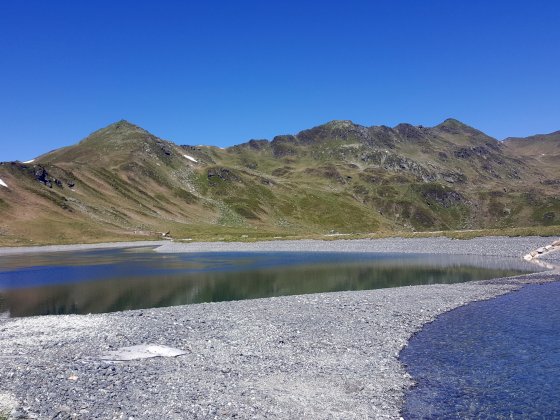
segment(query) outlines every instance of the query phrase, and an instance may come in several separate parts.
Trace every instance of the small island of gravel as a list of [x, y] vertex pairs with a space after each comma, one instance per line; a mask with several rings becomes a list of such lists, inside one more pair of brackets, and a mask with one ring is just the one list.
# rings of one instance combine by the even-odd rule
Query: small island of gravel
[[[63, 418], [212, 418], [216, 417], [264, 418], [398, 418], [405, 391], [413, 382], [397, 357], [411, 336], [439, 314], [470, 302], [490, 298], [519, 289], [525, 284], [560, 280], [559, 271], [553, 270], [519, 277], [449, 285], [418, 286], [355, 292], [343, 292], [182, 306], [83, 316], [50, 316], [0, 320], [0, 406], [13, 408], [12, 417]], [[304, 241], [237, 244], [163, 244], [159, 252], [252, 251], [416, 252], [520, 257], [528, 252], [551, 242], [550, 238], [481, 238], [465, 241], [441, 238], [344, 241]], [[187, 353], [178, 357], [112, 362], [102, 358], [107, 351], [147, 343], [171, 346]]]

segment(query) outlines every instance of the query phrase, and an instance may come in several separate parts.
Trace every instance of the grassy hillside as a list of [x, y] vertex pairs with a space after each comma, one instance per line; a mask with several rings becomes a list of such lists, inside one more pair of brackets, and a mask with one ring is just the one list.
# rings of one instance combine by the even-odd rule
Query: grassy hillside
[[509, 138], [504, 141], [504, 145], [508, 154], [520, 157], [533, 166], [537, 166], [543, 168], [551, 177], [543, 182], [550, 184], [559, 183], [560, 173], [560, 130], [553, 133], [541, 135], [536, 135], [525, 138]]
[[45, 154], [31, 163], [9, 162], [0, 164], [0, 177], [8, 187], [0, 186], [0, 243], [4, 245], [86, 242], [159, 238], [164, 231], [177, 239], [240, 239], [376, 233], [492, 229], [544, 226], [554, 227], [560, 223], [560, 195], [557, 170], [560, 155], [545, 151], [547, 160], [540, 153], [540, 140], [510, 140], [502, 143], [471, 127], [450, 119], [433, 128], [401, 124], [393, 128], [383, 126], [363, 127], [348, 121], [335, 121], [292, 135], [277, 136], [272, 140], [254, 140], [226, 149], [207, 146], [181, 146], [159, 138], [128, 122], [121, 121], [93, 133], [78, 144]]

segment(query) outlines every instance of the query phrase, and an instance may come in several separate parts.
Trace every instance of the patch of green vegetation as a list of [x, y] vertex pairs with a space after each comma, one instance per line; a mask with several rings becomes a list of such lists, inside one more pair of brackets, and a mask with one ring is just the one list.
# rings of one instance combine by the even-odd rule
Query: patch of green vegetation
[[125, 197], [130, 198], [134, 196], [134, 192], [128, 184], [116, 173], [104, 168], [95, 168], [91, 170], [95, 175], [120, 194], [124, 195]]
[[560, 224], [560, 199], [555, 197], [548, 197], [542, 199], [535, 203], [532, 216], [533, 221], [537, 224], [541, 224], [545, 226], [558, 225]]
[[487, 208], [489, 215], [494, 217], [495, 218], [499, 218], [507, 214], [505, 210], [505, 208], [504, 204], [496, 199], [492, 198], [489, 202]]
[[196, 172], [194, 177], [192, 181], [195, 188], [197, 192], [204, 196], [208, 194], [209, 187], [207, 175], [206, 171], [198, 171], [200, 172]]
[[260, 219], [258, 215], [253, 211], [250, 208], [244, 200], [239, 200], [239, 202], [233, 203], [231, 205], [232, 210], [236, 212], [237, 214], [246, 219], [253, 220], [258, 220]]
[[466, 199], [463, 195], [451, 188], [437, 183], [431, 182], [425, 183], [411, 184], [410, 189], [412, 193], [409, 197], [410, 201], [416, 203], [416, 207], [423, 210], [417, 210], [415, 227], [424, 229], [429, 228], [438, 227], [443, 230], [464, 228], [467, 223], [470, 216], [470, 211]]
[[389, 185], [385, 185], [377, 188], [376, 191], [378, 196], [384, 198], [394, 198], [398, 196], [398, 192], [396, 188], [393, 186]]
[[162, 194], [157, 194], [153, 196], [146, 191], [144, 185], [139, 188], [135, 188], [120, 177], [118, 173], [102, 168], [96, 168], [91, 171], [109, 186], [111, 187], [120, 200], [125, 200], [134, 203], [137, 208], [147, 207], [148, 204], [157, 207], [162, 200], [168, 204], [172, 204], [172, 202]]
[[334, 230], [338, 232], [375, 231], [379, 225], [379, 221], [369, 209], [358, 202], [350, 194], [332, 194], [318, 191], [318, 192], [303, 194], [293, 197], [287, 202], [285, 201], [282, 209], [287, 212], [289, 217], [302, 224], [315, 226], [317, 229], [328, 232]]
[[154, 181], [158, 184], [167, 188], [168, 189], [173, 189], [173, 184], [169, 180], [167, 174], [167, 169], [163, 169], [162, 167], [149, 163], [144, 162], [141, 166], [139, 163], [134, 165], [133, 173], [141, 179], [145, 179], [147, 180]]
[[220, 215], [220, 216], [217, 222], [219, 225], [228, 226], [246, 226], [246, 221], [240, 214], [236, 212], [224, 203], [220, 203], [217, 205]]
[[52, 190], [45, 190], [39, 189], [33, 192], [37, 195], [61, 208], [61, 209], [72, 212], [72, 210], [70, 206], [66, 197], [60, 195]]
[[412, 214], [411, 218], [411, 222], [415, 229], [420, 230], [427, 230], [434, 227], [436, 221], [432, 215], [427, 210], [420, 208], [416, 208]]
[[198, 203], [200, 199], [195, 195], [181, 188], [174, 188], [173, 191], [173, 195], [188, 204], [193, 204]]

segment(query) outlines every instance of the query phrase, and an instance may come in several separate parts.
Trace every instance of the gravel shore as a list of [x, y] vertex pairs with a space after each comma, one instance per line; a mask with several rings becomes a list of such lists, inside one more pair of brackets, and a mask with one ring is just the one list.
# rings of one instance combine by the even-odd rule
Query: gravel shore
[[279, 252], [283, 251], [290, 252], [386, 252], [409, 253], [426, 253], [514, 257], [519, 257], [539, 247], [544, 246], [552, 242], [553, 238], [532, 236], [534, 237], [481, 237], [468, 240], [457, 240], [444, 237], [428, 238], [397, 238], [349, 240], [340, 239], [332, 240], [287, 240], [248, 242], [188, 242], [184, 243], [169, 241], [152, 241], [118, 242], [91, 244], [57, 245], [22, 247], [0, 247], [0, 256], [31, 253], [77, 251], [82, 250], [151, 246], [155, 247], [158, 252], [169, 253], [182, 252]]
[[0, 256], [9, 255], [24, 254], [50, 252], [61, 252], [100, 249], [121, 248], [143, 246], [158, 246], [165, 245], [167, 241], [135, 241], [133, 242], [113, 242], [107, 243], [85, 244], [57, 245], [36, 246], [22, 247], [0, 247]]
[[248, 242], [210, 242], [188, 243], [165, 242], [155, 250], [163, 253], [186, 252], [276, 252], [284, 251], [291, 252], [317, 251], [322, 252], [380, 252], [403, 253], [420, 253], [514, 257], [518, 258], [535, 249], [550, 243], [554, 240], [546, 237], [481, 237], [468, 240], [457, 240], [444, 237], [430, 238], [402, 238], [398, 238], [351, 240], [344, 240], [340, 239], [324, 241], [318, 240], [299, 240]]
[[[252, 418], [398, 418], [405, 390], [413, 384], [397, 356], [412, 335], [441, 313], [476, 300], [486, 299], [519, 289], [525, 284], [560, 280], [558, 270], [510, 278], [450, 285], [417, 286], [357, 292], [344, 292], [183, 306], [84, 316], [52, 316], [17, 319], [0, 318], [0, 408], [18, 403], [12, 418], [99, 418], [170, 419], [227, 417]], [[481, 255], [518, 256], [550, 242], [550, 238], [484, 238], [468, 241], [442, 239], [397, 239], [375, 241], [302, 241], [235, 244], [165, 244], [158, 250], [167, 252], [236, 251], [367, 251], [445, 253]], [[173, 358], [157, 358], [124, 362], [108, 362], [101, 359], [105, 351], [146, 343], [165, 345], [186, 351], [186, 355]]]

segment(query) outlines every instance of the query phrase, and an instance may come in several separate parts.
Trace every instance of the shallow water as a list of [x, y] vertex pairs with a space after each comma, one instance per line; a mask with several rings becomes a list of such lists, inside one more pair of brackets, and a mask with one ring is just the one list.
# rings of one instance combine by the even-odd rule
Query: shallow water
[[560, 283], [528, 286], [519, 291], [487, 301], [476, 302], [442, 315], [413, 338], [400, 355], [418, 385], [408, 393], [403, 414], [405, 419], [430, 418], [460, 419], [469, 418], [541, 418], [545, 419], [560, 418]]
[[503, 259], [457, 256], [411, 254], [289, 253], [230, 253], [160, 254], [149, 248], [116, 249], [20, 255], [0, 257], [0, 312], [8, 312], [12, 316], [79, 313], [99, 313], [130, 309], [170, 306], [183, 304], [350, 290], [360, 290], [421, 284], [461, 282], [513, 275], [535, 269], [530, 265], [516, 259]]

